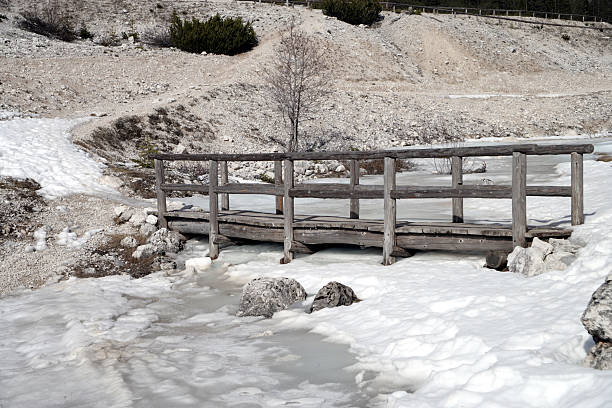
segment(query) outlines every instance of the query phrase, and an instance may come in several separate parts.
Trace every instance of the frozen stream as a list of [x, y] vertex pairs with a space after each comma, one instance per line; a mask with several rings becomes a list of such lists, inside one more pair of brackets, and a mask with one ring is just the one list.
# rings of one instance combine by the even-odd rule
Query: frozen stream
[[[587, 173], [593, 172], [604, 179], [611, 173], [606, 163], [590, 161], [585, 167], [587, 223], [579, 232], [579, 239], [593, 239], [571, 269], [529, 279], [483, 270], [481, 255], [425, 252], [389, 267], [380, 267], [380, 251], [336, 248], [301, 257], [288, 265], [279, 265], [282, 246], [265, 244], [225, 248], [211, 268], [200, 273], [180, 272], [167, 276], [160, 272], [135, 281], [123, 275], [98, 279], [73, 279], [32, 291], [27, 290], [0, 299], [0, 407], [320, 407], [361, 407], [383, 405], [389, 393], [389, 406], [489, 406], [524, 407], [535, 401], [546, 407], [609, 406], [610, 374], [587, 369], [579, 365], [592, 341], [579, 324], [579, 317], [590, 295], [610, 270], [610, 236], [595, 227], [611, 220], [609, 191]], [[308, 316], [303, 311], [311, 299], [269, 319], [235, 317], [241, 286], [254, 276], [263, 275], [296, 277], [311, 294], [332, 278], [351, 285], [364, 301], [348, 308], [323, 310]], [[529, 157], [529, 184], [569, 184], [568, 156]], [[531, 222], [568, 222], [569, 198], [528, 198], [528, 212]], [[450, 200], [400, 200], [400, 218], [446, 220], [450, 217]], [[493, 222], [509, 221], [510, 200], [468, 199], [465, 204], [466, 220], [485, 218]], [[487, 178], [498, 184], [510, 182], [510, 159], [488, 158], [486, 174], [466, 175], [465, 184]], [[349, 203], [336, 200], [297, 200], [296, 213], [347, 214]], [[450, 184], [450, 177], [433, 175], [423, 162], [419, 171], [399, 174], [398, 184]], [[274, 205], [272, 197], [232, 196], [231, 207], [270, 210]], [[190, 240], [179, 261], [207, 254], [206, 241]], [[362, 217], [379, 218], [383, 202], [363, 200]], [[599, 152], [612, 153], [612, 138], [592, 140]], [[365, 177], [363, 183], [380, 183], [380, 176]], [[204, 199], [193, 201], [206, 209]]]

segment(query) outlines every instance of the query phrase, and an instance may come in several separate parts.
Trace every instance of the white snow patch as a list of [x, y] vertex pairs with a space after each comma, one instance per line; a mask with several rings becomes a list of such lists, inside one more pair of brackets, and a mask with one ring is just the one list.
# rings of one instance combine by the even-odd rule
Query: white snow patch
[[70, 129], [84, 120], [18, 118], [10, 120], [0, 121], [0, 175], [24, 179], [31, 178], [41, 184], [42, 188], [39, 192], [48, 199], [76, 193], [88, 193], [107, 194], [115, 192], [110, 187], [101, 185], [98, 180], [102, 175], [102, 165], [98, 163], [86, 153], [71, 143], [70, 138]]
[[72, 248], [79, 248], [89, 240], [92, 236], [104, 230], [102, 228], [94, 229], [86, 231], [83, 235], [79, 238], [76, 233], [72, 231], [69, 227], [65, 227], [56, 237], [56, 244], [66, 246]]

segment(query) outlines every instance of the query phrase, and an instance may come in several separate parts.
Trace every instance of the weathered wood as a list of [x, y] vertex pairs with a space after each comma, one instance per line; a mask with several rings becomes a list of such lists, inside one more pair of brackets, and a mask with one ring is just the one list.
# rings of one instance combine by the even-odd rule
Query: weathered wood
[[416, 251], [412, 249], [408, 249], [395, 246], [392, 253], [392, 256], [397, 257], [403, 257], [407, 258], [408, 257], [412, 257], [415, 253]]
[[[220, 185], [224, 186], [228, 184], [228, 165], [227, 161], [222, 161], [221, 164], [221, 178]], [[221, 194], [221, 210], [229, 210], [229, 194], [225, 193]]]
[[309, 152], [279, 153], [218, 154], [174, 154], [162, 153], [150, 155], [152, 159], [169, 160], [204, 161], [208, 160], [225, 161], [256, 161], [297, 160], [348, 160], [381, 159], [388, 157], [399, 159], [422, 158], [440, 158], [456, 156], [466, 157], [489, 156], [508, 156], [516, 152], [520, 152], [530, 155], [546, 155], [569, 154], [573, 152], [585, 154], [593, 152], [593, 144], [560, 144], [556, 145], [550, 144], [543, 145], [529, 144], [516, 144], [512, 145], [482, 146], [446, 148], [417, 148], [390, 150], [363, 151]]
[[308, 254], [312, 254], [315, 252], [311, 245], [309, 246], [301, 242], [297, 241], [292, 241], [291, 250], [292, 252], [297, 253]]
[[162, 188], [164, 181], [165, 176], [164, 171], [164, 166], [163, 161], [158, 159], [154, 159], [154, 167], [156, 178], [156, 192], [158, 213], [161, 215], [158, 218], [160, 228], [167, 228], [168, 226], [167, 220], [164, 215], [166, 211], [166, 205], [167, 205], [165, 192]]
[[[463, 184], [462, 157], [457, 156], [453, 156], [451, 160], [452, 188], [460, 188]], [[462, 223], [464, 219], [463, 218], [463, 197], [457, 197], [452, 199], [452, 221], [456, 223]]]
[[459, 250], [474, 251], [493, 250], [510, 252], [512, 249], [512, 243], [508, 238], [494, 237], [462, 236], [441, 236], [425, 234], [414, 234], [406, 235], [402, 234], [396, 236], [396, 245], [403, 248], [425, 250], [445, 250], [452, 251]]
[[289, 193], [293, 198], [333, 198], [354, 199], [365, 198], [372, 199], [384, 197], [384, 190], [383, 186], [371, 185], [359, 185], [351, 186], [350, 184], [332, 183], [312, 183], [310, 184], [300, 184], [291, 189]]
[[383, 241], [383, 234], [363, 231], [336, 229], [305, 229], [297, 228], [294, 230], [295, 240], [304, 243], [308, 245], [325, 244], [344, 245], [342, 244], [356, 245], [364, 247], [382, 247]]
[[396, 200], [391, 195], [391, 191], [396, 188], [396, 160], [393, 158], [385, 157], [384, 162], [384, 185], [385, 189], [384, 196], [384, 231], [383, 254], [383, 265], [389, 265], [395, 262], [395, 258], [391, 255], [396, 244], [395, 230], [396, 226]]
[[[274, 179], [275, 185], [278, 189], [284, 190], [282, 186], [283, 182], [282, 169], [282, 162], [279, 160], [274, 161]], [[275, 201], [276, 199], [276, 214], [283, 214], [283, 196], [276, 196]]]
[[281, 263], [289, 263], [293, 258], [293, 253], [291, 250], [291, 245], [294, 240], [294, 232], [293, 228], [294, 214], [294, 198], [289, 194], [294, 185], [294, 164], [292, 160], [284, 160], [283, 164], [284, 176], [284, 199], [283, 203], [284, 221], [284, 256]]
[[215, 192], [220, 193], [243, 194], [251, 194], [272, 195], [283, 196], [284, 192], [283, 187], [277, 187], [276, 185], [265, 183], [231, 183], [223, 186], [219, 186], [215, 188]]
[[215, 243], [218, 233], [219, 235], [218, 212], [218, 196], [216, 190], [218, 182], [218, 162], [214, 160], [210, 160], [209, 177], [209, 204], [210, 202], [209, 217], [210, 228], [209, 235], [209, 257], [214, 260], [219, 256], [219, 245]]
[[[360, 174], [360, 168], [358, 160], [352, 159], [354, 160], [350, 160], [349, 166], [350, 176], [350, 184], [353, 189], [359, 184]], [[349, 215], [351, 219], [359, 219], [360, 203], [358, 198], [350, 198], [350, 210]]]
[[185, 184], [170, 184], [166, 183], [161, 185], [161, 189], [166, 192], [175, 191], [187, 191], [196, 192], [203, 195], [208, 195], [209, 191], [209, 185]]
[[507, 264], [507, 257], [508, 253], [506, 252], [495, 251], [491, 251], [487, 253], [485, 267], [498, 270], [500, 271], [506, 268]]
[[526, 156], [524, 153], [516, 152], [513, 155], [512, 193], [512, 217], [513, 247], [520, 246], [525, 248], [527, 244], [525, 234], [526, 236]]
[[583, 155], [579, 153], [571, 152], [571, 188], [572, 192], [571, 199], [571, 219], [572, 225], [580, 225], [584, 223], [584, 213], [583, 190]]

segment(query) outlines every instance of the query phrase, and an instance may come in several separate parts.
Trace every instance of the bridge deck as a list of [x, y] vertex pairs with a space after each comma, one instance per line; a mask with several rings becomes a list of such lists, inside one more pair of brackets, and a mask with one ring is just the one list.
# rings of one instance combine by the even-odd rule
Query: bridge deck
[[[512, 251], [512, 225], [430, 222], [420, 222], [398, 221], [396, 225], [396, 242], [395, 255], [401, 256], [403, 250], [426, 249], [453, 250]], [[293, 252], [309, 252], [308, 245], [350, 244], [359, 246], [382, 247], [384, 239], [384, 221], [371, 219], [353, 219], [341, 217], [327, 216], [295, 215], [293, 225], [294, 233]], [[239, 210], [220, 211], [218, 216], [219, 230], [219, 244], [236, 240], [248, 240], [264, 242], [284, 242], [284, 215]], [[210, 234], [209, 220], [210, 214], [206, 211], [172, 211], [164, 213], [170, 228], [186, 234]], [[527, 227], [526, 238], [567, 238], [571, 233], [571, 229], [546, 226]]]

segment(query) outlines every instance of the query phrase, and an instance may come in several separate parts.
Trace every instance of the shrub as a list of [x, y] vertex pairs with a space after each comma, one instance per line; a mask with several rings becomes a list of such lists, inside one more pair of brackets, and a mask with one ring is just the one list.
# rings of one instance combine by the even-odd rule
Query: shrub
[[76, 40], [78, 37], [76, 30], [74, 28], [71, 16], [60, 9], [58, 2], [49, 2], [47, 6], [39, 11], [36, 7], [33, 11], [29, 11], [22, 14], [22, 19], [18, 24], [21, 29], [45, 36], [69, 42]]
[[568, 41], [570, 40], [570, 36], [567, 34], [565, 33], [561, 35], [561, 37], [564, 41]]
[[218, 14], [205, 22], [201, 22], [193, 17], [191, 21], [185, 20], [181, 20], [175, 12], [172, 18], [172, 22], [170, 28], [170, 38], [174, 46], [184, 51], [196, 53], [204, 52], [218, 54], [233, 55], [250, 50], [257, 44], [257, 37], [250, 23], [244, 23], [240, 17], [235, 19], [231, 18], [223, 18]]
[[156, 26], [151, 26], [144, 29], [141, 36], [141, 41], [146, 44], [159, 47], [171, 47], [172, 43], [169, 32], [168, 28]]
[[6, 15], [2, 14], [0, 14], [0, 22], [1, 22], [8, 19], [8, 17]]
[[324, 0], [322, 7], [324, 15], [332, 16], [350, 24], [357, 25], [361, 24], [370, 25], [376, 21], [382, 8], [378, 0]]
[[94, 34], [90, 32], [84, 23], [83, 22], [79, 30], [79, 37], [83, 39], [92, 39], [94, 36]]
[[121, 45], [121, 41], [117, 34], [114, 30], [111, 31], [104, 34], [99, 37], [98, 42], [100, 45], [108, 47], [117, 46]]

